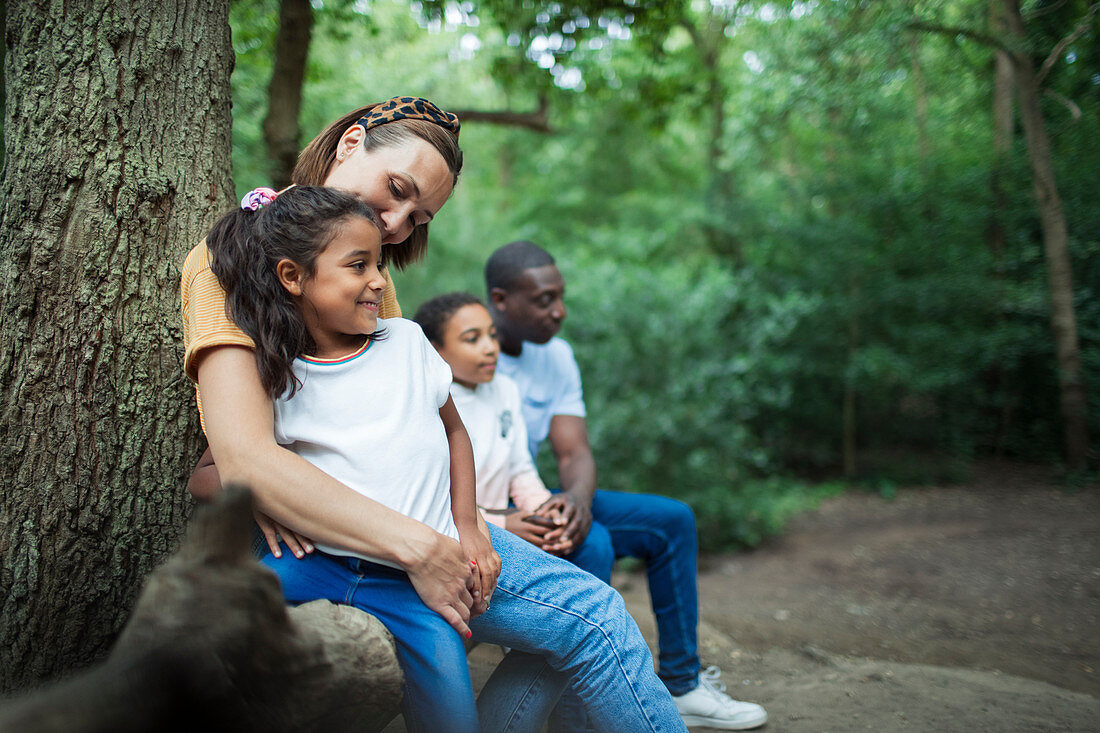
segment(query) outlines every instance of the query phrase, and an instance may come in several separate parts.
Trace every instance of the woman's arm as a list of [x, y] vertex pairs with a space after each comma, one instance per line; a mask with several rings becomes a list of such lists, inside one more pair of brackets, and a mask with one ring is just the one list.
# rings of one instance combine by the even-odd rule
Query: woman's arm
[[205, 503], [213, 501], [221, 491], [221, 480], [211, 452], [209, 446], [200, 457], [188, 482], [187, 488], [197, 501]]
[[[263, 513], [253, 508], [253, 516], [271, 551], [276, 558], [282, 557], [282, 550], [280, 546], [280, 538], [297, 558], [301, 558], [315, 550], [313, 543], [306, 537], [277, 523]], [[209, 446], [201, 456], [188, 482], [188, 491], [200, 502], [210, 502], [219, 495], [222, 489], [220, 476]]]
[[476, 504], [474, 462], [471, 443], [452, 398], [448, 396], [447, 401], [439, 411], [447, 437], [450, 451], [450, 490], [452, 514], [467, 558], [476, 570], [472, 592], [475, 603], [474, 611], [476, 615], [485, 609], [494, 590], [501, 566], [500, 558], [492, 546], [487, 525]]
[[310, 538], [362, 554], [388, 560], [404, 568], [421, 599], [466, 638], [472, 599], [465, 585], [470, 574], [466, 557], [459, 543], [406, 516], [357, 493], [275, 442], [272, 405], [261, 384], [252, 351], [235, 345], [207, 348], [198, 356], [197, 377], [202, 396], [208, 441], [223, 485], [240, 484], [251, 487], [256, 508], [279, 523]]

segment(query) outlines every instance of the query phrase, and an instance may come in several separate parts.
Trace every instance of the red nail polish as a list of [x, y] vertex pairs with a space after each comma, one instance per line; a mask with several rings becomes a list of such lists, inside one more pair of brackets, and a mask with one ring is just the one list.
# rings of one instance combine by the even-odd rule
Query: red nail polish
[[468, 639], [472, 637], [472, 631], [467, 631], [465, 638], [467, 638]]
[[477, 565], [476, 561], [472, 560], [471, 559], [470, 563], [475, 566]]

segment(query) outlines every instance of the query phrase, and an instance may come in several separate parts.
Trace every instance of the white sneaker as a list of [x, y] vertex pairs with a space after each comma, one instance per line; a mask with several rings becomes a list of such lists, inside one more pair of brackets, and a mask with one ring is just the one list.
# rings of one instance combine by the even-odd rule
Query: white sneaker
[[725, 694], [726, 685], [720, 681], [721, 671], [713, 665], [700, 673], [698, 686], [684, 695], [672, 697], [683, 721], [686, 726], [703, 726], [726, 730], [749, 730], [763, 725], [767, 720], [767, 713], [760, 705], [734, 700]]

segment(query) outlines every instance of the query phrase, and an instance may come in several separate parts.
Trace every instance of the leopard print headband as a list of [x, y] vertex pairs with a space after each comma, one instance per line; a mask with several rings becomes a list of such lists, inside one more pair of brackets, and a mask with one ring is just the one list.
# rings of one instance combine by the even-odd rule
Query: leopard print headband
[[457, 137], [459, 133], [460, 123], [457, 116], [444, 111], [426, 99], [408, 96], [402, 96], [393, 98], [377, 105], [357, 121], [366, 130], [387, 123], [403, 119], [416, 119], [425, 120], [441, 126], [450, 131]]

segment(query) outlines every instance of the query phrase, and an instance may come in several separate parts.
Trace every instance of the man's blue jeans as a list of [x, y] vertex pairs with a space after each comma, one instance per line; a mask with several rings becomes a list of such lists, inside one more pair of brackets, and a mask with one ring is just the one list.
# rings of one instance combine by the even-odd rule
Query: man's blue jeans
[[[682, 731], [686, 730], [667, 691], [654, 672], [652, 656], [618, 592], [564, 560], [553, 557], [504, 530], [491, 526], [492, 542], [504, 565], [488, 611], [470, 622], [474, 641], [504, 645], [538, 662], [533, 674], [512, 674], [512, 666], [503, 663], [486, 685], [477, 704], [482, 731], [537, 731], [564, 684], [576, 692], [596, 730], [619, 731]], [[436, 701], [435, 708], [449, 720], [436, 730], [446, 731], [459, 729], [446, 706]], [[285, 552], [283, 561], [266, 562], [270, 566], [282, 568], [285, 562], [304, 563]], [[442, 633], [462, 642], [449, 625]]]

